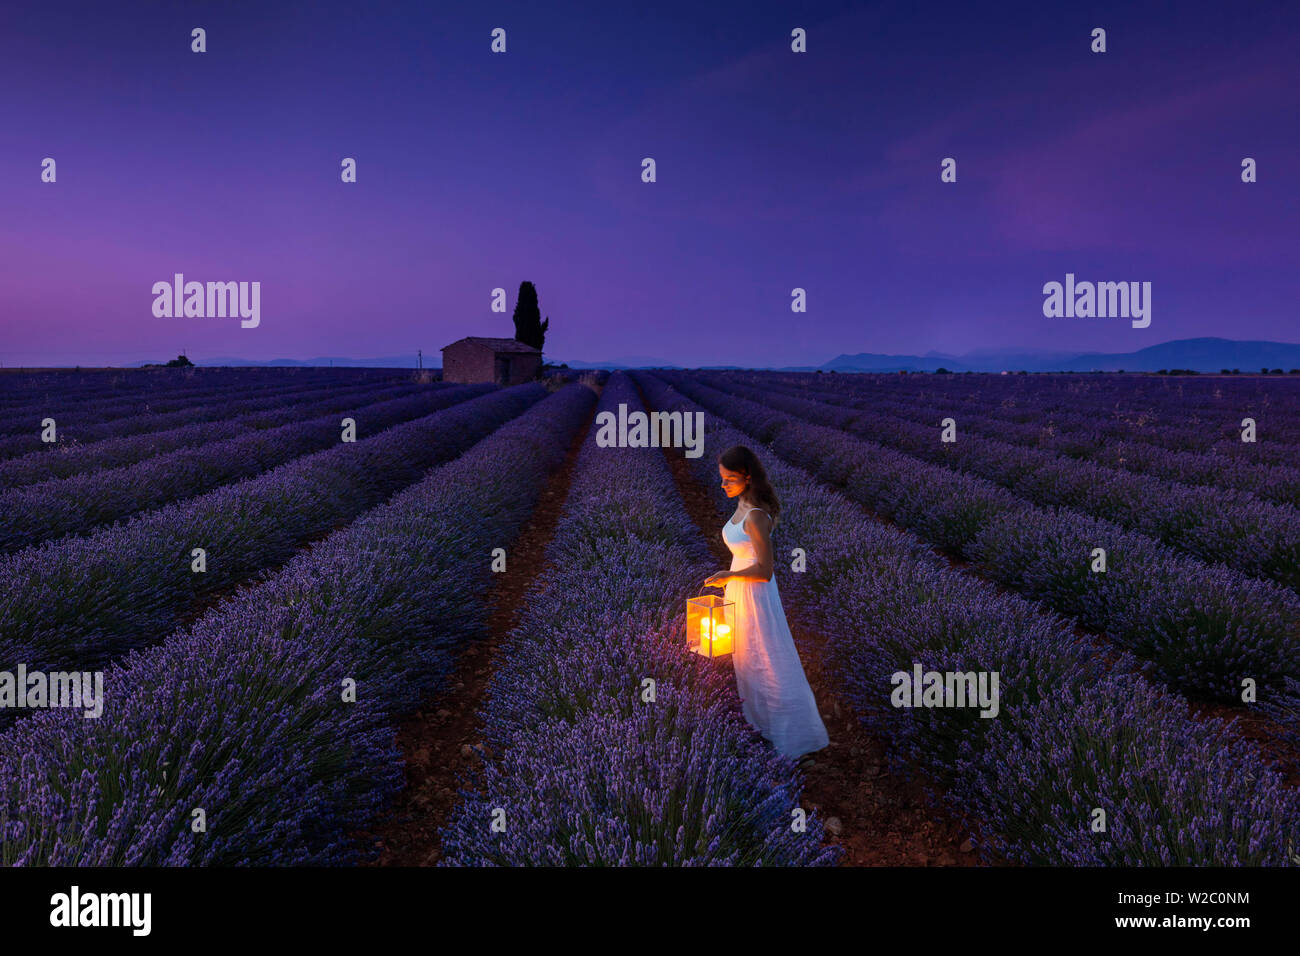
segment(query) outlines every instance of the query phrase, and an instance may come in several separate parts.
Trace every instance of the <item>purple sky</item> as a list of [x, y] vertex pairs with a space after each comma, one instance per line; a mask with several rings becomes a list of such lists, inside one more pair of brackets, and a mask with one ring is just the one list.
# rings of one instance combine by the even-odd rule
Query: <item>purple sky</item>
[[[1125, 351], [1193, 335], [1300, 342], [1300, 3], [849, 3], [453, 4], [92, 3], [22, 2], [0, 9], [0, 359], [6, 364], [114, 364], [174, 357], [362, 357], [436, 351], [464, 334], [508, 336], [519, 281], [533, 280], [551, 327], [545, 353], [554, 360], [649, 356], [680, 364], [817, 364], [843, 352], [957, 353], [988, 346]], [[1069, 272], [1079, 279], [1152, 281], [1152, 325], [1135, 330], [1126, 319], [1044, 318], [1042, 285]], [[154, 318], [151, 286], [181, 271], [188, 279], [261, 281], [261, 326], [220, 318]], [[808, 289], [808, 315], [790, 313], [790, 289]], [[342, 156], [358, 159], [358, 183], [338, 181]], [[207, 28], [208, 53], [189, 52], [191, 27]], [[1109, 53], [1089, 52], [1092, 27], [1107, 28]], [[958, 159], [958, 183], [939, 182], [942, 157]], [[789, 31], [807, 28], [809, 53], [791, 53]], [[1259, 183], [1240, 182], [1242, 157], [1259, 161]], [[489, 53], [490, 30], [507, 29], [508, 53]], [[657, 159], [658, 183], [640, 182], [641, 157]], [[57, 159], [58, 183], [40, 183], [40, 160]], [[505, 287], [510, 311], [491, 313], [490, 291]]]

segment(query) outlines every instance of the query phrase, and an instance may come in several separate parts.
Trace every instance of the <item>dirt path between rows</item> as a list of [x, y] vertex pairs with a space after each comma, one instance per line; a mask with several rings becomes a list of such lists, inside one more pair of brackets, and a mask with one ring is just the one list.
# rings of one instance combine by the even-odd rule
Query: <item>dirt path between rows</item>
[[[797, 609], [787, 600], [788, 621], [830, 738], [829, 745], [814, 755], [812, 763], [803, 772], [805, 805], [815, 810], [828, 826], [828, 839], [846, 850], [841, 866], [981, 866], [965, 829], [944, 807], [930, 804], [921, 774], [907, 782], [887, 772], [884, 742], [866, 732], [844, 694], [842, 686], [826, 663], [826, 636], [799, 620]], [[731, 555], [721, 537], [721, 523], [707, 491], [693, 475], [680, 450], [664, 448], [664, 453], [687, 510], [723, 569], [730, 567]], [[638, 386], [644, 407], [654, 409]]]
[[478, 713], [495, 666], [501, 643], [516, 624], [527, 593], [544, 568], [543, 557], [563, 512], [575, 460], [594, 419], [596, 404], [573, 439], [562, 465], [548, 478], [534, 510], [509, 550], [509, 572], [496, 575], [482, 597], [489, 611], [487, 640], [465, 647], [453, 668], [446, 689], [400, 725], [396, 740], [405, 758], [406, 785], [387, 816], [359, 837], [380, 849], [377, 858], [364, 866], [431, 866], [441, 860], [441, 831], [448, 821], [457, 799], [458, 774], [479, 757], [476, 748], [483, 743]]

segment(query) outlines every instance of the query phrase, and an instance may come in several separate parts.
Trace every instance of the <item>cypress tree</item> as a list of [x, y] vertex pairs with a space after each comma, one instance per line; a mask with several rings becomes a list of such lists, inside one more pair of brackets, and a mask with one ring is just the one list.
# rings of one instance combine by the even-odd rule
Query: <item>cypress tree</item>
[[521, 283], [513, 316], [516, 331], [515, 339], [542, 351], [546, 332], [549, 327], [549, 315], [545, 321], [541, 320], [537, 294], [534, 284], [528, 280]]

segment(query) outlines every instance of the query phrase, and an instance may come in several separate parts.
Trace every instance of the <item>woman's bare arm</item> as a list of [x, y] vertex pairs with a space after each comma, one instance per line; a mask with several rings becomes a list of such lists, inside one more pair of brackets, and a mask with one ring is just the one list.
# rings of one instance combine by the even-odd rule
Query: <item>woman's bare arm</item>
[[770, 581], [773, 575], [773, 557], [770, 536], [771, 517], [752, 508], [745, 518], [743, 524], [754, 546], [755, 554], [755, 564], [726, 574], [730, 579], [753, 581]]

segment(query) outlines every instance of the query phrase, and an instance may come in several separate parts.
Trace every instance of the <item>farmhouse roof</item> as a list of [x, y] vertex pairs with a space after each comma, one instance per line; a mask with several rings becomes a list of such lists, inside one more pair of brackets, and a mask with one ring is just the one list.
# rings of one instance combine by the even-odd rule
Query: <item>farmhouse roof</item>
[[462, 343], [485, 346], [496, 352], [527, 353], [536, 353], [540, 354], [540, 350], [512, 338], [501, 338], [469, 336], [456, 341], [447, 346], [443, 347], [442, 351]]

